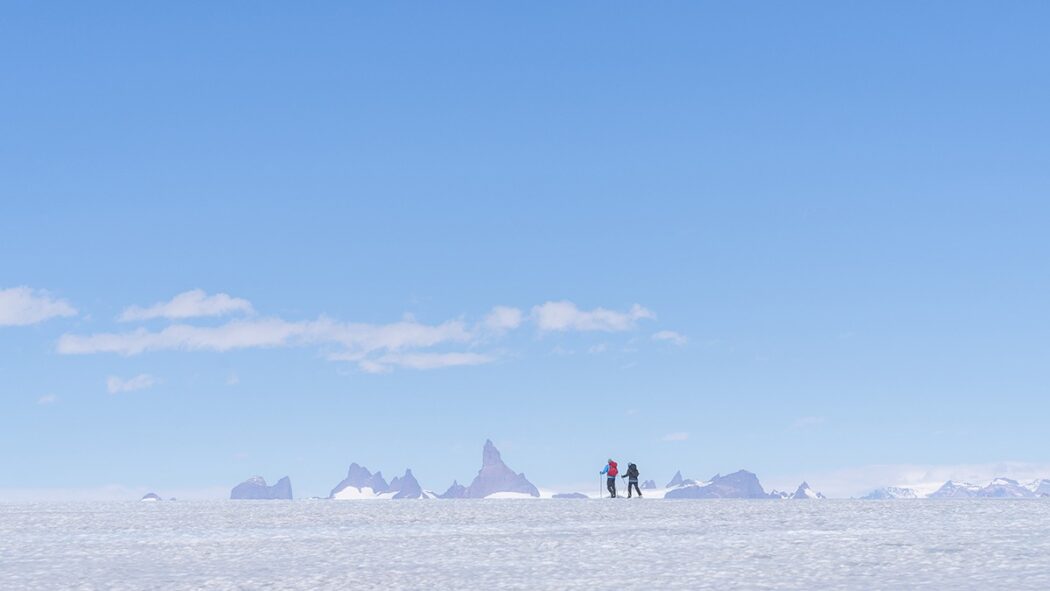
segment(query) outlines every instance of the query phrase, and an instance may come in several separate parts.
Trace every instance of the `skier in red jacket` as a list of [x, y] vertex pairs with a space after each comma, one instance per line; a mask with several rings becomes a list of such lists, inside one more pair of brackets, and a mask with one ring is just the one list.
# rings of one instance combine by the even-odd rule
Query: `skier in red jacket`
[[616, 498], [616, 477], [618, 474], [618, 467], [616, 462], [610, 458], [600, 474], [607, 474], [607, 488], [609, 491], [612, 498]]

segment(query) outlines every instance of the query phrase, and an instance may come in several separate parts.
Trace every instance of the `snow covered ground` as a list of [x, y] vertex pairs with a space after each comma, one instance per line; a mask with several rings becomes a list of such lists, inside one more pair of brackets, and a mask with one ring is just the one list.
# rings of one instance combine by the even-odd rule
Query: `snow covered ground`
[[646, 589], [879, 589], [924, 587], [942, 589], [1050, 589], [1050, 500], [888, 501], [794, 501], [690, 500], [651, 502], [608, 500], [425, 500], [384, 503], [352, 503], [325, 501], [250, 501], [0, 505], [0, 590], [109, 589], [189, 590], [194, 589]]

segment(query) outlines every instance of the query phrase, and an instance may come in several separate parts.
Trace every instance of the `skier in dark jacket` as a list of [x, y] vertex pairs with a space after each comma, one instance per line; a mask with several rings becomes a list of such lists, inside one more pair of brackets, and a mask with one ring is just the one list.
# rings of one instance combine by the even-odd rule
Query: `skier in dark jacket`
[[628, 463], [628, 468], [625, 475], [622, 477], [628, 480], [627, 493], [628, 491], [628, 498], [631, 498], [631, 489], [633, 488], [639, 498], [641, 498], [642, 494], [639, 488], [638, 482], [639, 476], [639, 471], [637, 467], [634, 463]]
[[616, 481], [615, 479], [618, 474], [618, 465], [611, 457], [606, 465], [600, 473], [607, 475], [607, 488], [612, 498], [616, 498]]

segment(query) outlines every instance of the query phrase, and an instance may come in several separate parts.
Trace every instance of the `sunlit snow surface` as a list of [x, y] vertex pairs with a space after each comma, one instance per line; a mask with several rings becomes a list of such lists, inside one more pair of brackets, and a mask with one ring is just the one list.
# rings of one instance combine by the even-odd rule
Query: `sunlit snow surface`
[[112, 589], [546, 589], [898, 589], [922, 587], [937, 589], [1050, 589], [1050, 501], [669, 501], [607, 500], [469, 500], [366, 503], [318, 501], [255, 501], [0, 505], [0, 589]]

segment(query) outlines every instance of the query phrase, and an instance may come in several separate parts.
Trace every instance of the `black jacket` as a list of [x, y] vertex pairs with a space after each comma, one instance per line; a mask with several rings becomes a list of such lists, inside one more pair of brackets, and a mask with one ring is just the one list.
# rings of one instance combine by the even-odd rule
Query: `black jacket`
[[624, 476], [630, 480], [637, 480], [639, 476], [639, 471], [637, 467], [633, 464], [629, 464], [628, 468]]

